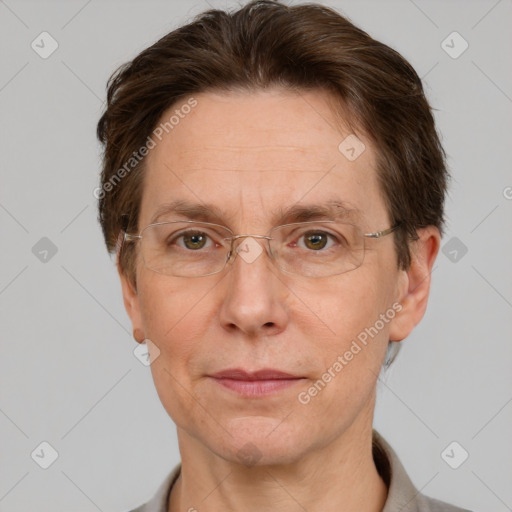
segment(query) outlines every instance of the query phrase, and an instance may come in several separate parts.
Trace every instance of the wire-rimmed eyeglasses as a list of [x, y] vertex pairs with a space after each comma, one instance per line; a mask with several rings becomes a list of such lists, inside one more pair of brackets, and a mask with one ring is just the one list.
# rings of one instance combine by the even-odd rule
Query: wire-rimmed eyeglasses
[[[161, 274], [180, 277], [203, 277], [221, 272], [238, 253], [248, 263], [254, 261], [263, 251], [262, 246], [254, 239], [265, 239], [268, 243], [268, 255], [283, 272], [290, 274], [311, 277], [321, 277], [341, 274], [356, 269], [363, 263], [366, 244], [368, 239], [379, 239], [395, 231], [400, 224], [372, 233], [365, 233], [357, 226], [350, 223], [328, 220], [301, 222], [276, 226], [266, 235], [241, 234], [236, 235], [226, 226], [205, 222], [199, 222], [191, 220], [177, 220], [150, 224], [137, 234], [124, 233], [124, 242], [140, 241], [143, 262], [147, 268]], [[244, 238], [249, 239], [235, 249], [235, 242]]]

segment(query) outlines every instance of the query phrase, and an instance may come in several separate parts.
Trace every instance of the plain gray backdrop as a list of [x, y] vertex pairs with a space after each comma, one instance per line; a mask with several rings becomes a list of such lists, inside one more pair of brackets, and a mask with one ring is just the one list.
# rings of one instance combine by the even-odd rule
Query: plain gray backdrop
[[[99, 184], [100, 148], [94, 133], [104, 104], [106, 82], [113, 70], [174, 28], [209, 7], [235, 7], [235, 2], [183, 0], [163, 1], [42, 1], [0, 0], [0, 170], [0, 222], [1, 228], [0, 309], [2, 357], [0, 361], [0, 508], [1, 512], [125, 511], [147, 500], [179, 459], [175, 427], [158, 400], [149, 369], [133, 355], [136, 345], [124, 307], [114, 262], [107, 255], [100, 230], [93, 191]], [[430, 302], [425, 318], [408, 339], [396, 361], [379, 383], [375, 425], [398, 453], [418, 490], [475, 511], [512, 511], [512, 270], [512, 151], [511, 1], [422, 1], [418, 0], [372, 1], [339, 0], [326, 2], [378, 39], [395, 48], [410, 61], [424, 81], [449, 158], [453, 178], [447, 203], [447, 230], [434, 272]], [[41, 466], [51, 462], [53, 449], [59, 457], [45, 470]]]

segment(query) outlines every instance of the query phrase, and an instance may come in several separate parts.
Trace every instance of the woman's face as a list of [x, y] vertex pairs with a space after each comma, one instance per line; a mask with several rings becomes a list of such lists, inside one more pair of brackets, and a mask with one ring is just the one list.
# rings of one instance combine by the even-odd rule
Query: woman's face
[[[161, 402], [178, 427], [181, 444], [188, 442], [228, 460], [262, 464], [291, 463], [332, 442], [350, 429], [368, 428], [372, 420], [376, 382], [389, 340], [404, 338], [403, 327], [396, 307], [407, 290], [407, 273], [398, 270], [392, 235], [370, 241], [361, 267], [343, 274], [318, 278], [294, 276], [281, 272], [268, 257], [266, 240], [254, 239], [264, 250], [254, 261], [239, 255], [220, 273], [204, 277], [179, 277], [162, 275], [146, 268], [141, 258], [137, 259], [137, 294], [122, 275], [124, 299], [134, 327], [143, 332], [154, 358], [150, 368]], [[195, 95], [197, 103], [186, 116], [177, 104], [161, 118], [166, 122], [178, 108], [180, 120], [165, 130], [147, 156], [139, 229], [148, 225], [159, 206], [177, 200], [216, 207], [220, 217], [210, 222], [224, 224], [236, 234], [267, 234], [273, 226], [273, 213], [294, 206], [323, 206], [334, 199], [359, 212], [349, 218], [367, 233], [389, 228], [389, 220], [377, 181], [374, 149], [368, 140], [348, 139], [349, 147], [338, 146], [351, 133], [339, 131], [326, 94], [318, 91], [298, 94], [275, 89], [256, 93], [206, 93]], [[250, 374], [267, 368], [286, 373], [295, 378], [278, 382], [268, 377], [259, 383], [212, 377], [221, 371], [240, 369]]]

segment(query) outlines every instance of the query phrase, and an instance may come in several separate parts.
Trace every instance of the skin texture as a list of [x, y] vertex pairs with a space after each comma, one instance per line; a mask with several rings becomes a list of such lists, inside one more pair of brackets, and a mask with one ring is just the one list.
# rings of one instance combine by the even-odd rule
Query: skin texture
[[[321, 511], [381, 511], [388, 491], [376, 470], [370, 450], [376, 383], [389, 339], [399, 341], [406, 338], [425, 313], [430, 285], [430, 274], [441, 239], [435, 227], [419, 230], [420, 240], [412, 245], [413, 263], [408, 271], [398, 270], [392, 235], [369, 242], [362, 267], [344, 274], [316, 279], [286, 275], [274, 266], [265, 251], [251, 264], [238, 257], [220, 274], [197, 278], [164, 276], [147, 269], [138, 258], [136, 291], [119, 268], [125, 306], [139, 339], [148, 338], [161, 351], [150, 367], [161, 403], [176, 424], [183, 470], [171, 493], [169, 510], [228, 511], [234, 510]], [[322, 204], [334, 196], [362, 212], [356, 223], [367, 233], [388, 228], [390, 224], [375, 174], [375, 149], [368, 138], [358, 134], [367, 149], [352, 163], [337, 148], [350, 131], [341, 132], [326, 91], [313, 91], [296, 93], [277, 88], [258, 92], [209, 92], [195, 95], [198, 105], [153, 148], [147, 158], [139, 230], [146, 226], [159, 206], [174, 199], [213, 203], [224, 211], [223, 223], [235, 233], [266, 235], [273, 226], [271, 211], [296, 204]], [[255, 398], [240, 397], [207, 376], [227, 368], [243, 368], [248, 371], [272, 367], [304, 378], [271, 396]], [[396, 302], [403, 308], [306, 406], [296, 398], [318, 380], [349, 347], [358, 334], [374, 324]], [[251, 464], [243, 464], [239, 450], [254, 454]], [[161, 119], [168, 119], [175, 105]]]

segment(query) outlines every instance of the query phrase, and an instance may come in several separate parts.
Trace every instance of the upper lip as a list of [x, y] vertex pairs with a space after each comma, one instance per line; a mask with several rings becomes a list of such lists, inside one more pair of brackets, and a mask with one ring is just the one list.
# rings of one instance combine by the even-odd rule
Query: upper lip
[[236, 380], [253, 381], [260, 380], [299, 379], [301, 377], [274, 369], [270, 369], [266, 368], [251, 372], [238, 368], [228, 369], [211, 375], [211, 377], [218, 378], [226, 378]]

